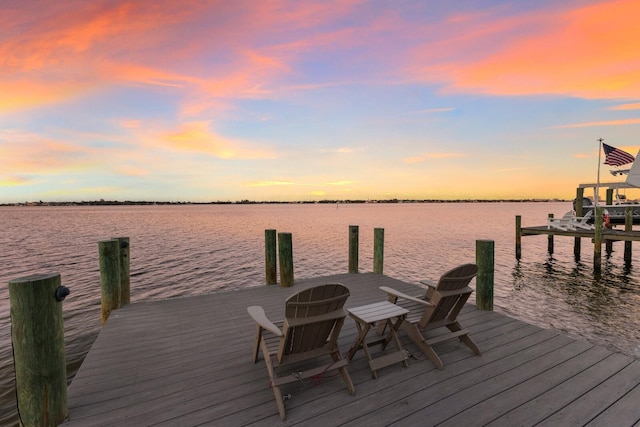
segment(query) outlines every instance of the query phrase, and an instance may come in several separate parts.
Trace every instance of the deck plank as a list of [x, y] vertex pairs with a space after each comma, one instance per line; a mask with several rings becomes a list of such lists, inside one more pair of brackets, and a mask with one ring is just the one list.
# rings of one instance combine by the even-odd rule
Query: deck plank
[[[278, 320], [284, 315], [284, 298], [307, 287], [325, 283], [344, 283], [351, 291], [346, 308], [384, 301], [385, 295], [378, 286], [390, 286], [405, 292], [416, 293], [415, 286], [383, 275], [365, 273], [337, 275], [297, 281], [295, 287], [263, 286], [194, 297], [131, 304], [113, 312], [100, 333], [69, 388], [68, 396], [70, 417], [64, 424], [68, 426], [118, 425], [128, 426], [155, 425], [303, 425], [307, 426], [348, 425], [474, 425], [490, 423], [494, 425], [575, 424], [602, 421], [612, 425], [640, 421], [640, 408], [635, 404], [640, 393], [640, 363], [629, 357], [493, 312], [480, 311], [468, 304], [458, 317], [482, 350], [479, 357], [455, 339], [435, 346], [446, 367], [439, 371], [402, 332], [399, 336], [410, 355], [408, 368], [398, 364], [381, 369], [373, 380], [366, 358], [361, 352], [350, 362], [348, 369], [356, 388], [356, 396], [350, 396], [340, 378], [329, 378], [292, 384], [284, 391], [293, 395], [287, 402], [287, 419], [281, 423], [262, 357], [256, 365], [250, 360], [255, 325], [245, 310], [248, 305], [262, 305], [269, 319]], [[340, 349], [345, 352], [357, 337], [355, 322], [347, 316], [339, 341]], [[375, 353], [381, 350], [376, 346], [370, 349]]]

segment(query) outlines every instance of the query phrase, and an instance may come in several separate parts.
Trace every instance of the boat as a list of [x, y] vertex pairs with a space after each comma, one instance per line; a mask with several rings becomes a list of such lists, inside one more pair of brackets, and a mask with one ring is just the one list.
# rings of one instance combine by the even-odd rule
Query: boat
[[[583, 197], [582, 204], [582, 215], [585, 216], [590, 212], [591, 222], [595, 221], [595, 211], [596, 205], [603, 208], [608, 217], [611, 225], [616, 225], [625, 224], [625, 212], [627, 207], [631, 206], [633, 224], [640, 224], [640, 203], [634, 200], [627, 199], [625, 190], [630, 189], [640, 189], [640, 150], [629, 169], [613, 169], [610, 171], [613, 176], [621, 175], [626, 175], [626, 179], [623, 181], [603, 183], [599, 182], [593, 183], [579, 184], [578, 188], [588, 189], [592, 191], [593, 198]], [[604, 204], [598, 202], [598, 197], [599, 191], [603, 189], [612, 191], [612, 198], [611, 202]], [[578, 200], [574, 200], [573, 205], [574, 211], [578, 211]]]

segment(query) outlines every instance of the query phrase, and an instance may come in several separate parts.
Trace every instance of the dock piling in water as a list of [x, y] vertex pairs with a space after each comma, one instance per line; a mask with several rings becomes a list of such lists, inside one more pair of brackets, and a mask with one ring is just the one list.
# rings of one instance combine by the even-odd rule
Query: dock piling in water
[[374, 228], [374, 259], [373, 272], [377, 274], [383, 274], [384, 245], [384, 228]]
[[278, 233], [278, 249], [280, 273], [281, 287], [290, 287], [294, 285], [294, 274], [292, 242], [292, 233]]
[[476, 307], [481, 310], [489, 311], [493, 311], [494, 281], [494, 254], [495, 242], [492, 240], [476, 240], [476, 263], [478, 267], [478, 273], [476, 277]]
[[[631, 231], [633, 228], [633, 210], [632, 206], [625, 206], [625, 231]], [[624, 260], [627, 265], [631, 264], [632, 252], [632, 241], [624, 241]]]
[[61, 301], [69, 292], [61, 286], [61, 277], [59, 273], [48, 273], [29, 276], [9, 281], [11, 332], [14, 359], [17, 405], [22, 426], [57, 426], [68, 416], [67, 393], [67, 376], [64, 343], [64, 331]]
[[119, 237], [115, 238], [119, 243], [119, 265], [120, 275], [119, 273], [120, 281], [120, 306], [122, 306], [130, 303], [130, 241], [129, 237]]
[[[549, 234], [548, 237], [548, 252], [551, 256], [553, 254], [554, 250], [554, 236], [551, 234]], [[550, 219], [554, 218], [554, 214], [549, 212], [548, 217]]]
[[277, 280], [276, 239], [276, 229], [266, 229], [265, 232], [265, 265], [266, 285], [273, 285], [277, 284]]
[[122, 306], [121, 295], [120, 264], [120, 240], [112, 239], [98, 242], [99, 250], [100, 279], [101, 299], [101, 323], [103, 327], [112, 311]]
[[521, 260], [521, 249], [522, 245], [521, 236], [522, 238], [521, 231], [521, 216], [518, 214], [515, 218], [516, 241], [515, 246], [515, 255], [517, 260]]
[[348, 273], [358, 273], [358, 262], [359, 230], [359, 226], [355, 225], [349, 225], [349, 254]]

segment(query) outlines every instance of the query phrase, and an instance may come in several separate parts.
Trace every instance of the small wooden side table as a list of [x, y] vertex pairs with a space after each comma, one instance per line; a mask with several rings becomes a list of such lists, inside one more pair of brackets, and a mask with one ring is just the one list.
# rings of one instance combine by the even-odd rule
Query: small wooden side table
[[[397, 333], [399, 327], [409, 311], [388, 301], [387, 301], [346, 309], [354, 320], [359, 333], [357, 339], [348, 351], [348, 359], [351, 360], [359, 349], [363, 349], [369, 361], [369, 365], [372, 372], [373, 378], [377, 378], [377, 370], [395, 363], [402, 362], [405, 367], [408, 367], [407, 359], [407, 355], [402, 346]], [[392, 339], [396, 347], [397, 351], [380, 356], [373, 359], [368, 347], [382, 343], [383, 350]], [[376, 326], [376, 322], [384, 322], [384, 327], [388, 326], [389, 332], [386, 336], [383, 336], [367, 341], [367, 336], [372, 326]], [[398, 320], [392, 322], [394, 318]], [[380, 330], [385, 330], [381, 326]]]

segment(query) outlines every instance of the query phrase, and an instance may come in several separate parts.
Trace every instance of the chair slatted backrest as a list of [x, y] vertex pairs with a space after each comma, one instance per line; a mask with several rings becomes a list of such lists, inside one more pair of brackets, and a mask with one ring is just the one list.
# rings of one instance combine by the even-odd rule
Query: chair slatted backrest
[[288, 298], [285, 303], [285, 322], [283, 328], [284, 338], [281, 343], [278, 353], [278, 359], [282, 362], [282, 357], [294, 354], [300, 354], [323, 348], [328, 342], [331, 349], [335, 347], [340, 330], [343, 325], [346, 314], [343, 308], [346, 301], [350, 294], [348, 288], [340, 284], [326, 284], [302, 291]]
[[437, 286], [429, 298], [434, 305], [426, 309], [420, 321], [420, 326], [423, 328], [430, 324], [436, 325], [440, 323], [445, 323], [448, 321], [454, 321], [470, 295], [474, 291], [468, 285], [473, 278], [477, 275], [478, 269], [475, 264], [463, 264], [443, 274], [439, 280]]

